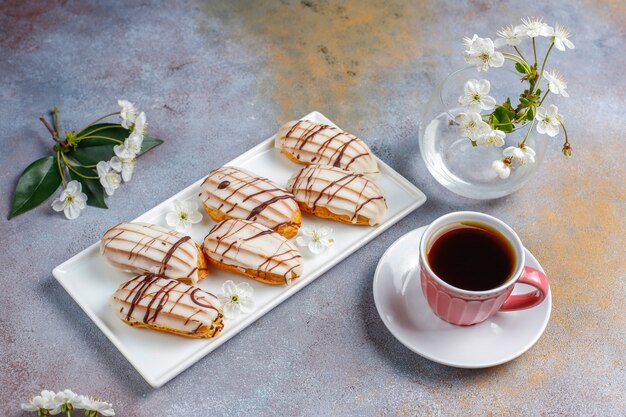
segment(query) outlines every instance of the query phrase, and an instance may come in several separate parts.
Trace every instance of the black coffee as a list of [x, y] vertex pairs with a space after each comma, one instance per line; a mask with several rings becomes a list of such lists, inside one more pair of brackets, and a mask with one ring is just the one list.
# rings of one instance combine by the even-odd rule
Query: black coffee
[[514, 249], [509, 241], [499, 232], [484, 224], [469, 222], [464, 222], [453, 226], [436, 237], [427, 252], [427, 260], [432, 271], [440, 278], [447, 283], [458, 288], [471, 291], [483, 291], [493, 289], [499, 286], [509, 279], [514, 272], [516, 260]]

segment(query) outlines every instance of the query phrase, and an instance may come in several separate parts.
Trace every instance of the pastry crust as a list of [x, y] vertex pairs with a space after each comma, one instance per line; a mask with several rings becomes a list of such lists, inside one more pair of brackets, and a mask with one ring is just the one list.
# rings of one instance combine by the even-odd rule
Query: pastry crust
[[237, 219], [248, 220], [262, 224], [274, 230], [287, 238], [291, 238], [297, 234], [302, 218], [299, 207], [291, 193], [269, 180], [237, 167], [222, 167], [211, 172], [200, 187], [199, 197], [205, 210], [214, 221], [218, 222], [230, 219]]
[[351, 216], [345, 215], [341, 215], [333, 213], [325, 207], [321, 207], [317, 206], [313, 209], [304, 203], [300, 202], [298, 204], [303, 212], [311, 214], [321, 218], [326, 218], [332, 220], [349, 224], [370, 226], [370, 219], [360, 215], [358, 215], [356, 219], [352, 220]]
[[192, 334], [178, 331], [161, 326], [157, 326], [152, 324], [149, 325], [141, 322], [132, 322], [122, 319], [123, 322], [132, 327], [144, 328], [179, 336], [196, 339], [205, 338], [212, 338], [218, 335], [223, 330], [223, 318], [219, 317], [210, 326], [202, 326], [197, 332]]
[[209, 263], [223, 270], [245, 276], [267, 284], [277, 285], [290, 283], [302, 275], [302, 257], [297, 247], [282, 235], [260, 224], [240, 219], [228, 219], [217, 224], [204, 239], [203, 248]]

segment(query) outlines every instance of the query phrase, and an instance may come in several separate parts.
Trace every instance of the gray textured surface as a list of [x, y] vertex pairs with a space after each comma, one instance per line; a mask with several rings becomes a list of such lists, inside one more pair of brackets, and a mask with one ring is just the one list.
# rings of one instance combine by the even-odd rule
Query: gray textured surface
[[[242, 415], [500, 415], [504, 416], [623, 415], [625, 409], [624, 222], [624, 120], [620, 115], [626, 107], [625, 54], [626, 4], [622, 1], [551, 1], [538, 8], [519, 2], [472, 2], [344, 1], [290, 1], [277, 2], [133, 2], [115, 5], [104, 2], [0, 2], [0, 63], [2, 112], [0, 118], [0, 227], [2, 238], [0, 245], [0, 409], [3, 415], [19, 415], [18, 403], [44, 388], [59, 390], [66, 388], [111, 400], [120, 416]], [[52, 268], [97, 240], [111, 224], [133, 218], [273, 133], [280, 123], [316, 109], [367, 140], [377, 154], [421, 188], [429, 197], [428, 203], [158, 391], [150, 388], [50, 275]], [[399, 236], [447, 212], [462, 209], [481, 210], [509, 221], [548, 271], [554, 297], [553, 317], [542, 339], [521, 358], [496, 368], [474, 371], [446, 368], [414, 355], [393, 338], [377, 316], [371, 293], [372, 274], [381, 254]], [[574, 32], [575, 51], [556, 55], [557, 65], [569, 78], [571, 98], [558, 103], [570, 130], [576, 157], [563, 161], [557, 142], [536, 178], [517, 194], [494, 202], [475, 202], [451, 195], [430, 177], [419, 157], [417, 147], [417, 114], [438, 80], [461, 65], [460, 38], [475, 33], [492, 36], [495, 28], [532, 13], [567, 24]], [[139, 103], [148, 115], [151, 131], [168, 141], [141, 159], [134, 179], [109, 199], [111, 210], [89, 209], [71, 223], [45, 205], [8, 223], [6, 219], [15, 182], [23, 167], [49, 150], [51, 142], [36, 117], [59, 104], [64, 128], [73, 128], [115, 107], [115, 99], [123, 96]]]

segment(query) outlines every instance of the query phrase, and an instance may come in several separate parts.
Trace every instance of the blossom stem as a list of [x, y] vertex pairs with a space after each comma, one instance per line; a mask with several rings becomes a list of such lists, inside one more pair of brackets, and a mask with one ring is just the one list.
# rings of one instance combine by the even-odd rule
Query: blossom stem
[[527, 62], [525, 58], [521, 52], [518, 48], [517, 46], [513, 46], [513, 47], [522, 59], [526, 62]]
[[[112, 128], [120, 128], [126, 130], [120, 125], [113, 125], [109, 126], [106, 126], [95, 129], [82, 136], [78, 136], [76, 139], [77, 141], [88, 135], [90, 135], [99, 131]], [[81, 132], [88, 128], [90, 125], [81, 130]]]
[[559, 120], [559, 123], [563, 129], [565, 137], [565, 145], [569, 145], [568, 135], [565, 127], [561, 120]]
[[515, 62], [518, 63], [524, 67], [527, 72], [530, 72], [530, 68], [528, 64], [525, 59], [524, 59], [520, 56], [513, 54], [505, 52], [501, 52], [505, 58]]
[[82, 129], [78, 132], [81, 132], [98, 122], [104, 119], [114, 115], [120, 114], [120, 112], [115, 112], [108, 114], [97, 119], [87, 125]]
[[538, 107], [541, 106], [547, 96], [550, 92], [550, 90], [548, 89], [541, 100], [538, 105]]
[[63, 153], [59, 151], [57, 151], [57, 163], [59, 172], [64, 186], [68, 183], [67, 182], [65, 178], [61, 164], [61, 156], [65, 157], [64, 156]]
[[529, 128], [529, 129], [526, 134], [525, 137], [519, 146], [519, 147], [523, 147], [527, 140], [534, 126], [535, 122], [535, 120], [533, 119]]
[[537, 65], [537, 57], [536, 44], [534, 36], [532, 39], [533, 50], [534, 58], [535, 64], [534, 62], [535, 68]]
[[58, 114], [59, 116], [59, 111], [57, 105], [55, 105], [54, 108], [54, 120], [55, 130], [58, 138], [59, 137], [61, 136], [59, 126], [59, 119]]
[[39, 120], [40, 119], [50, 133], [55, 141], [60, 144], [61, 144], [61, 141], [58, 135], [57, 134], [43, 116], [40, 116]]
[[554, 42], [552, 42], [544, 58], [542, 65], [541, 70], [539, 74], [539, 77], [535, 85], [535, 90], [539, 87], [543, 74], [546, 63], [546, 62], [551, 51], [554, 46]]
[[85, 136], [81, 138], [81, 140], [88, 139], [102, 139], [116, 142], [119, 144], [123, 144], [123, 141], [106, 136], [94, 135], [88, 135], [90, 136]]
[[61, 154], [63, 158], [65, 165], [73, 172], [77, 175], [83, 178], [88, 179], [99, 179], [99, 177], [89, 176], [81, 174], [80, 172], [76, 170], [73, 166], [68, 160], [64, 154]]

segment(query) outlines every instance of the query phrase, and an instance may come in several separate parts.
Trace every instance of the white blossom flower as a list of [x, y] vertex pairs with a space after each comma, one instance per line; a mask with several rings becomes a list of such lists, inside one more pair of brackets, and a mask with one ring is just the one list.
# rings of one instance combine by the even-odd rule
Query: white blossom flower
[[325, 226], [318, 227], [314, 226], [302, 226], [299, 231], [300, 235], [296, 238], [296, 242], [299, 246], [308, 248], [310, 252], [316, 255], [323, 253], [326, 249], [334, 244], [334, 239], [332, 239], [332, 229]]
[[469, 112], [467, 113], [460, 113], [456, 115], [455, 120], [457, 124], [457, 133], [464, 137], [468, 137], [470, 140], [475, 141], [481, 136], [489, 133], [490, 128], [488, 124], [482, 120], [480, 114], [473, 112]]
[[132, 124], [134, 124], [137, 116], [137, 110], [133, 103], [132, 103], [127, 100], [118, 100], [118, 104], [120, 107], [120, 116], [122, 120], [121, 124], [125, 129], [129, 129]]
[[476, 65], [478, 71], [487, 71], [489, 67], [501, 67], [504, 62], [504, 57], [501, 52], [495, 51], [494, 42], [489, 38], [481, 38], [476, 35], [471, 39], [465, 37], [463, 41], [466, 48], [464, 52], [464, 56], [467, 63], [472, 65]]
[[55, 392], [47, 390], [43, 390], [40, 395], [34, 397], [27, 403], [21, 403], [21, 409], [25, 411], [32, 412], [37, 411], [41, 415], [46, 415], [52, 410], [56, 408], [57, 404], [55, 401]]
[[56, 407], [52, 410], [50, 412], [51, 415], [55, 415], [63, 412], [64, 413], [72, 410], [81, 408], [80, 396], [68, 389], [58, 392], [54, 395], [54, 400]]
[[78, 180], [73, 180], [68, 182], [65, 188], [62, 192], [59, 198], [55, 199], [52, 203], [52, 209], [58, 212], [63, 211], [67, 219], [74, 219], [78, 218], [81, 212], [86, 206], [86, 202], [88, 198], [86, 194], [82, 192], [82, 185]]
[[89, 417], [96, 417], [97, 415], [101, 415], [107, 417], [114, 416], [115, 414], [112, 404], [103, 401], [97, 400], [91, 397], [80, 395], [80, 407], [76, 408], [81, 408], [85, 410], [85, 415]]
[[512, 146], [507, 148], [503, 151], [503, 155], [512, 159], [518, 162], [523, 165], [529, 163], [534, 163], [536, 154], [534, 150], [526, 145], [520, 146]]
[[567, 83], [561, 73], [555, 70], [549, 72], [544, 69], [543, 76], [548, 82], [548, 86], [551, 93], [563, 95], [561, 96], [565, 97], [570, 97], [566, 90], [567, 88]]
[[509, 177], [511, 172], [510, 163], [503, 159], [498, 159], [500, 160], [495, 160], [492, 164], [492, 168], [494, 169], [500, 179], [505, 179]]
[[458, 98], [460, 104], [467, 107], [468, 111], [479, 113], [482, 110], [492, 110], [496, 104], [496, 100], [488, 94], [490, 90], [490, 82], [485, 79], [478, 80], [474, 79], [469, 79], [464, 86], [464, 95]]
[[564, 26], [557, 23], [555, 26], [553, 39], [554, 45], [557, 49], [561, 51], [565, 51], [566, 47], [570, 49], [575, 49], [574, 44], [569, 40], [570, 34], [569, 30]]
[[141, 112], [137, 117], [134, 124], [133, 129], [133, 133], [140, 135], [143, 140], [143, 135], [145, 134], [147, 127], [146, 116], [144, 112]]
[[251, 285], [245, 282], [235, 284], [231, 279], [222, 284], [222, 291], [219, 296], [219, 298], [223, 305], [223, 311], [226, 318], [235, 318], [240, 314], [246, 314], [252, 311], [254, 307], [254, 301], [252, 298], [254, 290]]
[[189, 200], [184, 201], [174, 200], [173, 203], [174, 209], [166, 214], [166, 221], [169, 226], [175, 228], [175, 230], [181, 233], [188, 233], [192, 225], [198, 223], [202, 220], [202, 215], [198, 210], [196, 202]]
[[530, 38], [534, 38], [540, 36], [549, 37], [554, 35], [554, 29], [545, 23], [544, 23], [542, 18], [529, 17], [526, 19], [522, 19], [522, 24], [515, 27], [515, 31], [520, 34], [526, 36]]
[[119, 173], [121, 173], [122, 179], [126, 182], [130, 181], [134, 170], [136, 165], [136, 161], [134, 157], [127, 157], [129, 149], [122, 147], [120, 148], [115, 145], [114, 150], [116, 156], [112, 157], [109, 163], [112, 168]]
[[114, 191], [119, 187], [121, 183], [121, 179], [119, 174], [114, 170], [110, 166], [109, 162], [104, 161], [100, 161], [96, 166], [96, 168], [101, 184], [109, 196], [113, 195]]
[[486, 134], [479, 136], [476, 140], [477, 145], [481, 145], [487, 147], [495, 146], [496, 147], [500, 147], [504, 145], [505, 141], [506, 134], [502, 131], [497, 129], [494, 129]]
[[497, 32], [500, 37], [494, 41], [494, 45], [496, 48], [500, 48], [506, 45], [511, 46], [517, 46], [521, 43], [523, 39], [528, 37], [521, 31], [516, 31], [516, 29], [513, 25], [509, 25], [511, 26], [503, 27]]
[[117, 156], [122, 159], [133, 159], [138, 155], [141, 150], [143, 139], [143, 135], [136, 132], [132, 132], [125, 140], [123, 144], [115, 145], [114, 147], [114, 151]]
[[558, 112], [558, 107], [552, 103], [548, 108], [542, 107], [537, 108], [535, 118], [538, 121], [537, 126], [537, 132], [541, 134], [547, 134], [552, 137], [556, 136], [559, 132], [559, 125], [560, 125], [562, 116]]

